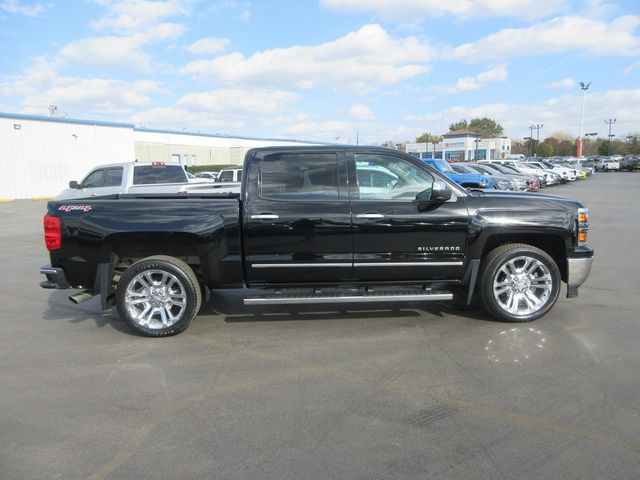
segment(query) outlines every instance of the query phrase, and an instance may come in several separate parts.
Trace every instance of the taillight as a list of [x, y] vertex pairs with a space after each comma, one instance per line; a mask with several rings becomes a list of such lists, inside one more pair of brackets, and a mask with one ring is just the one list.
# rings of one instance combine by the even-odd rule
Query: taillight
[[48, 214], [44, 216], [44, 221], [45, 243], [48, 250], [51, 251], [59, 249], [62, 247], [62, 233], [61, 222], [60, 218]]

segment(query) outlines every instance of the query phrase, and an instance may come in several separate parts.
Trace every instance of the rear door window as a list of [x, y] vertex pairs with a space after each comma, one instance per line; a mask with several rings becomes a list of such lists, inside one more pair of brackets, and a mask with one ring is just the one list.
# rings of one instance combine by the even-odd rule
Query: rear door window
[[261, 193], [260, 197], [264, 199], [279, 200], [305, 200], [331, 201], [339, 199], [338, 162], [337, 155], [330, 153], [279, 153], [265, 156], [261, 163]]
[[168, 183], [185, 183], [187, 180], [184, 169], [178, 165], [167, 165], [157, 166], [145, 165], [143, 166], [135, 166], [133, 182], [134, 185]]

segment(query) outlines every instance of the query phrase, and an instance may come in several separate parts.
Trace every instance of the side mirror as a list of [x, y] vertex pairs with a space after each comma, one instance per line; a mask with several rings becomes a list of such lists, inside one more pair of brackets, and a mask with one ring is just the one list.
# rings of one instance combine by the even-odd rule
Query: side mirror
[[69, 188], [75, 189], [79, 189], [81, 188], [78, 182], [76, 181], [70, 181], [69, 184]]
[[435, 203], [443, 203], [451, 199], [452, 191], [448, 185], [444, 182], [440, 181], [434, 181], [432, 188], [431, 201]]

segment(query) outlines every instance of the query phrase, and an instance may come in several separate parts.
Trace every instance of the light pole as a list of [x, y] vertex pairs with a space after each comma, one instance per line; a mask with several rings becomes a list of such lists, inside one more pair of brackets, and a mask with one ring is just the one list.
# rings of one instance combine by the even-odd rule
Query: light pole
[[579, 160], [582, 156], [582, 148], [583, 126], [584, 114], [586, 98], [586, 93], [588, 89], [592, 82], [586, 83], [580, 81], [580, 87], [583, 92], [583, 99], [581, 112], [580, 131], [580, 135], [578, 141], [577, 152], [577, 156]]
[[524, 140], [527, 141], [528, 141], [529, 146], [528, 144], [529, 157], [533, 156], [532, 155], [531, 153], [532, 149], [532, 137], [524, 137]]
[[475, 145], [475, 152], [474, 161], [477, 162], [478, 160], [478, 144], [479, 144], [481, 140], [479, 138], [475, 138], [477, 139], [474, 139]]
[[611, 147], [611, 138], [616, 135], [611, 135], [612, 124], [613, 124], [617, 123], [615, 118], [611, 119], [604, 120], [604, 124], [608, 124], [608, 128], [609, 130], [608, 135], [607, 156], [610, 157]]
[[[537, 147], [539, 140], [539, 133], [540, 129], [545, 125], [542, 124], [535, 124], [537, 125], [532, 125], [530, 126], [531, 132], [532, 133], [534, 129], [537, 131], [535, 148], [533, 156], [537, 157]], [[531, 133], [531, 141], [533, 144], [533, 136]]]
[[430, 142], [433, 144], [433, 151], [432, 158], [435, 159], [436, 145], [439, 142], [434, 141]]

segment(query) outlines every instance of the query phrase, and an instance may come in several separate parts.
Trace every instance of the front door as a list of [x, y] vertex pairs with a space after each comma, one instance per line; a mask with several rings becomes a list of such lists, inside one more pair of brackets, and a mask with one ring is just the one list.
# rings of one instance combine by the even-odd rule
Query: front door
[[256, 153], [248, 173], [246, 199], [244, 207], [245, 249], [245, 263], [249, 284], [289, 284], [339, 282], [348, 280], [351, 275], [353, 257], [352, 252], [351, 219], [348, 196], [346, 167], [335, 152], [309, 151], [283, 152], [268, 151]]
[[468, 230], [468, 216], [464, 198], [454, 194], [451, 200], [444, 203], [432, 205], [424, 211], [419, 211], [416, 195], [421, 192], [430, 192], [434, 180], [441, 180], [422, 166], [419, 160], [412, 161], [398, 155], [373, 153], [356, 153], [349, 158], [350, 192], [353, 229], [354, 261], [353, 281], [373, 281], [377, 282], [460, 278], [463, 272]]

